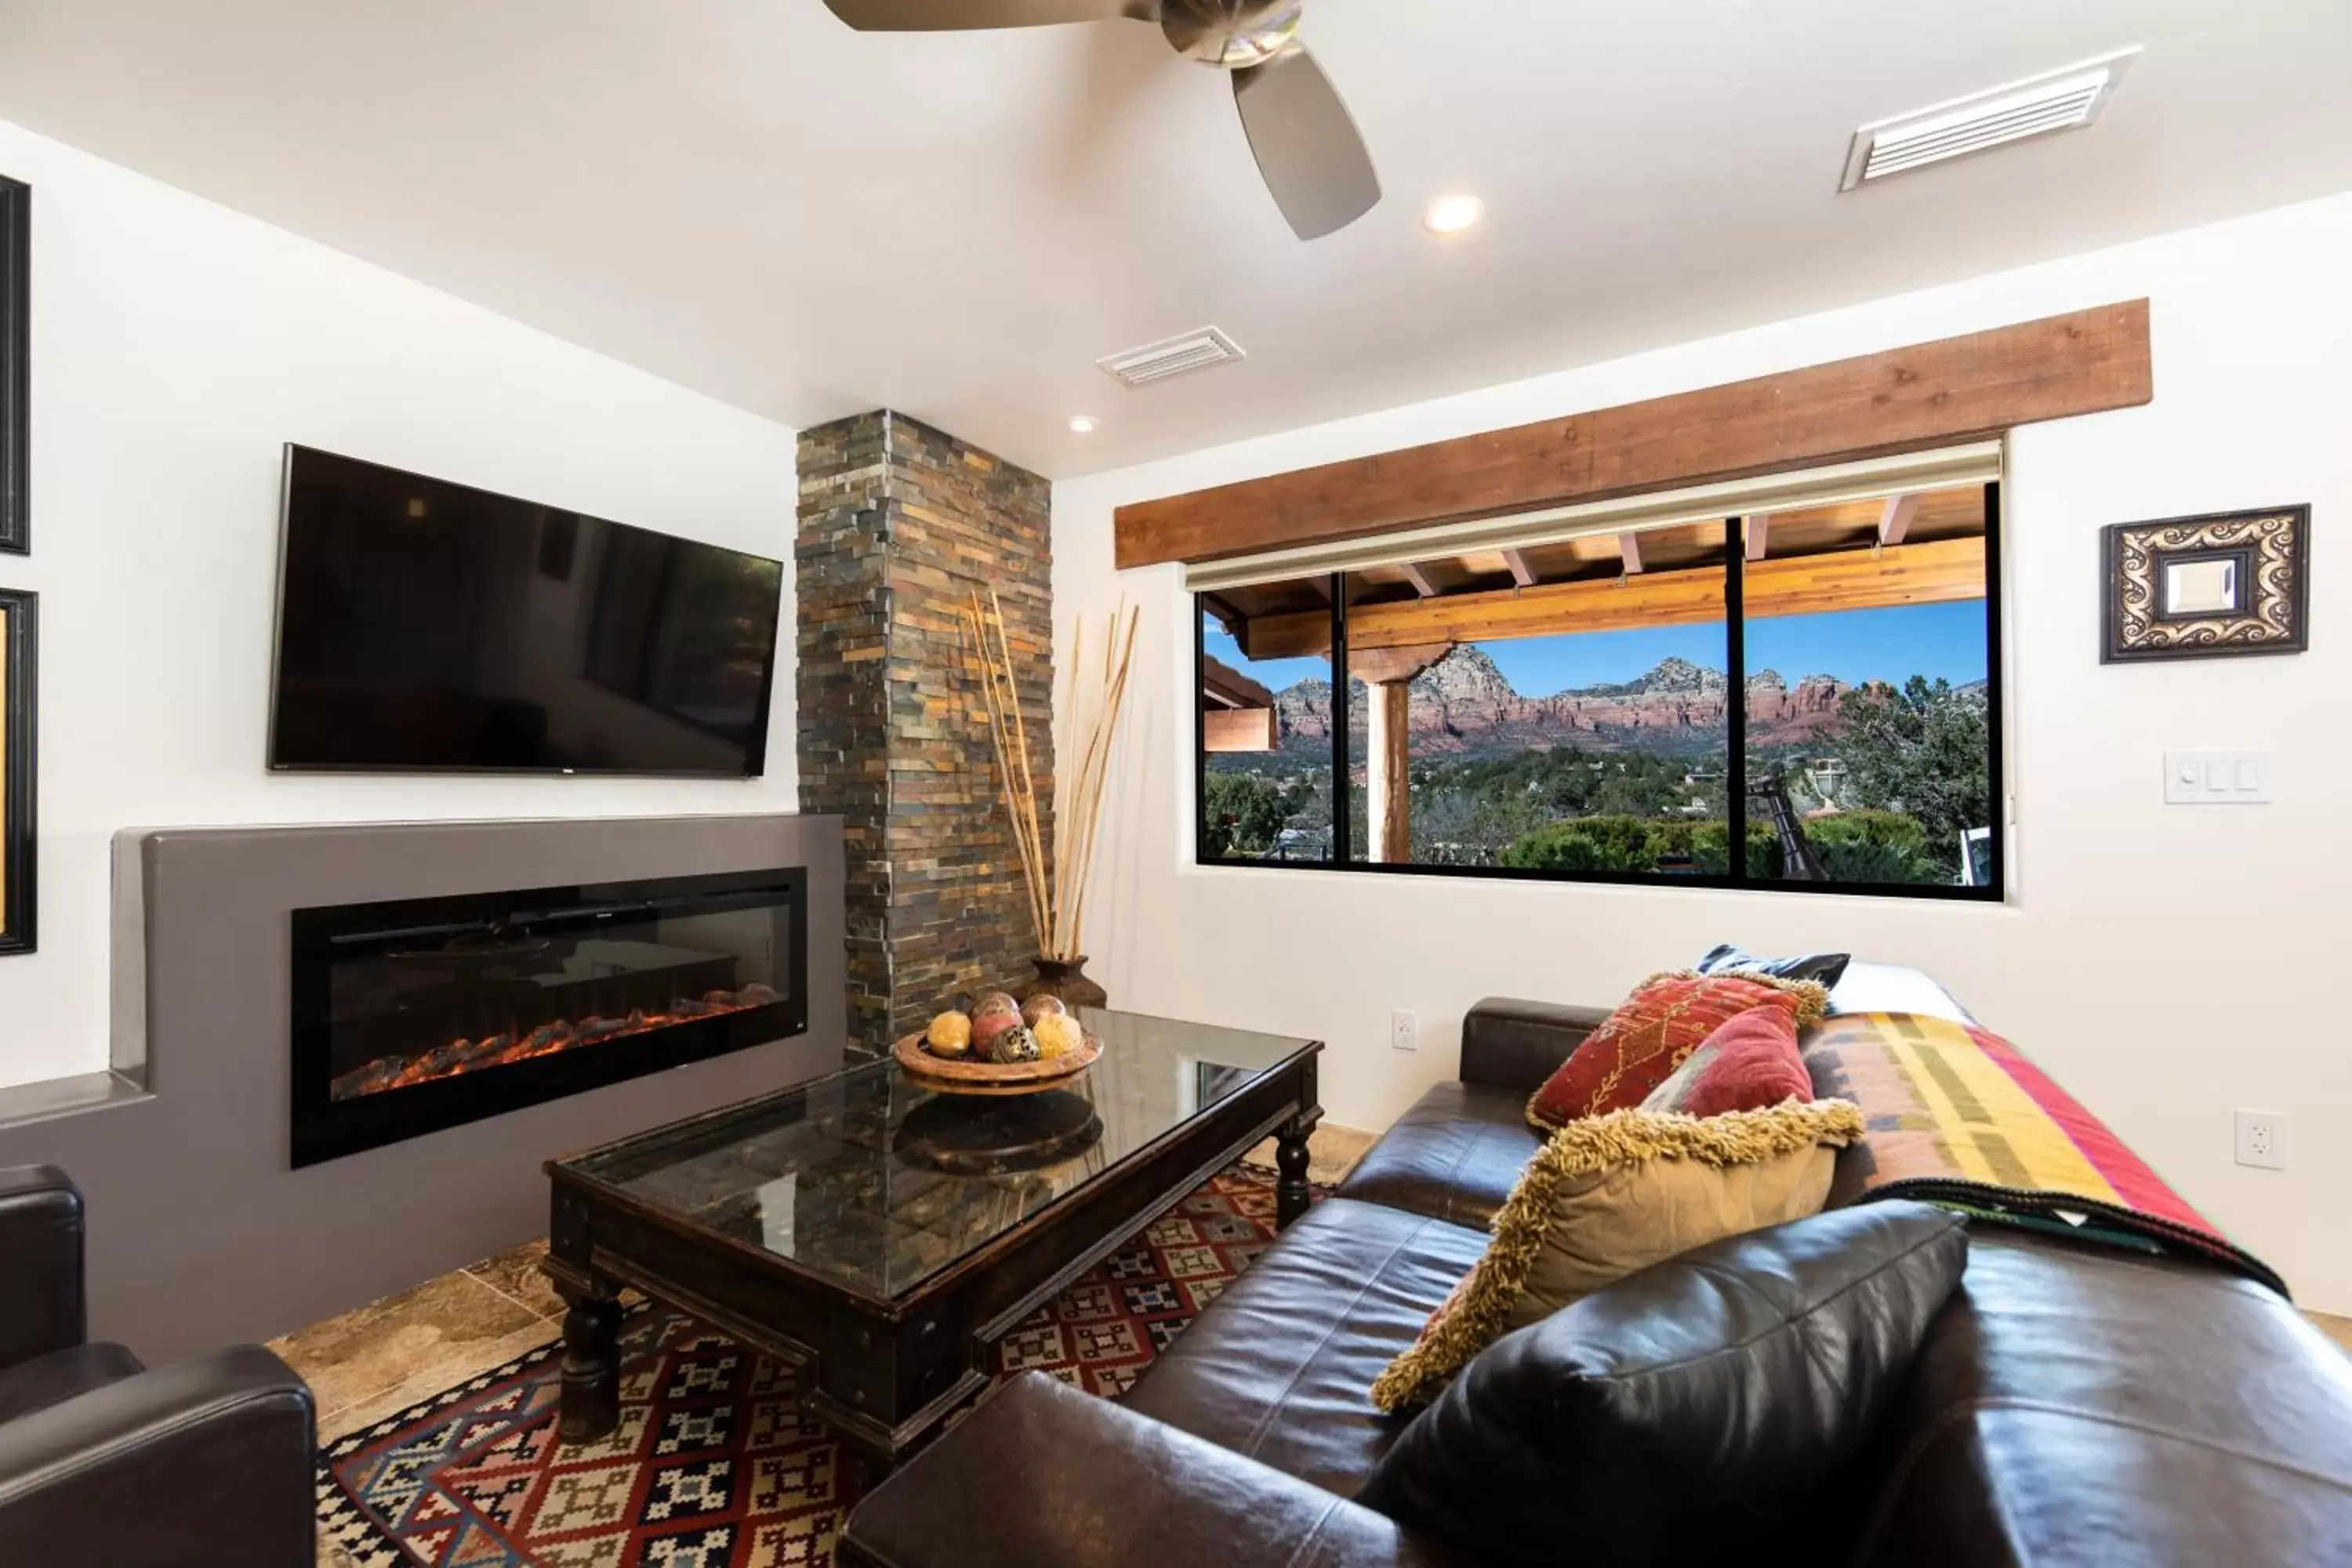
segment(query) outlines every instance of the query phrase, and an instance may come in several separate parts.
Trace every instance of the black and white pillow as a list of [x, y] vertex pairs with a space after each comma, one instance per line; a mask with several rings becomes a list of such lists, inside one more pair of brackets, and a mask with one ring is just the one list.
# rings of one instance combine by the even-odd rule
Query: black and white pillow
[[1844, 974], [1853, 955], [1842, 952], [1809, 953], [1780, 957], [1757, 957], [1732, 944], [1725, 943], [1711, 949], [1696, 965], [1700, 973], [1713, 974], [1752, 970], [1779, 978], [1816, 982], [1832, 990]]

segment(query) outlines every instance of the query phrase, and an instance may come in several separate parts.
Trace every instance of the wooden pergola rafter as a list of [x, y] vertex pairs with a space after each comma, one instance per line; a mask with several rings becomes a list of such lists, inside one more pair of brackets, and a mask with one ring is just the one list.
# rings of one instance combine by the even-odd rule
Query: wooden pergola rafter
[[[1348, 612], [1350, 656], [1372, 650], [1698, 623], [1723, 618], [1726, 573], [1718, 565], [1361, 604]], [[1985, 595], [1985, 542], [1980, 535], [1905, 545], [1769, 558], [1746, 563], [1743, 608], [1749, 619], [1977, 598]], [[1251, 659], [1328, 656], [1331, 621], [1327, 609], [1262, 614], [1242, 622], [1234, 633]]]

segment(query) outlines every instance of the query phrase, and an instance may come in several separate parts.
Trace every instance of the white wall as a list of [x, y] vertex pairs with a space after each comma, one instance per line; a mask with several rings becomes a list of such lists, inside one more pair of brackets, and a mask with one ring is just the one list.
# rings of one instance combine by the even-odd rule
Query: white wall
[[282, 443], [294, 441], [790, 561], [794, 506], [794, 433], [2, 122], [0, 172], [33, 185], [33, 553], [0, 557], [0, 584], [39, 592], [39, 952], [0, 959], [0, 1086], [101, 1068], [108, 1059], [109, 840], [121, 826], [793, 810], [795, 805], [790, 637], [785, 638], [766, 777], [759, 782], [268, 775], [263, 768]]
[[[2307, 1306], [2352, 1311], [2352, 1250], [2342, 1244], [2352, 1175], [2352, 1032], [2336, 1000], [2352, 880], [2352, 747], [2343, 734], [2352, 679], [2352, 552], [2338, 535], [2352, 513], [2352, 304], [2342, 259], [2352, 253], [2352, 195], [2044, 266], [1063, 484], [1055, 492], [1055, 607], [1066, 648], [1073, 616], [1100, 617], [1120, 595], [1146, 607], [1136, 705], [1097, 890], [1093, 965], [1120, 1005], [1326, 1038], [1322, 1097], [1332, 1121], [1379, 1128], [1454, 1066], [1460, 1016], [1483, 994], [1612, 1003], [1640, 977], [1729, 939], [1758, 951], [1843, 948], [1932, 971], [1992, 1027], [2014, 1038], [2210, 1215], [2285, 1273]], [[2019, 430], [2005, 492], [2016, 885], [2006, 907], [1673, 889], [1535, 885], [1190, 866], [1190, 615], [1177, 567], [1113, 572], [1112, 509], [1124, 502], [1756, 375], [2141, 295], [2151, 297], [2157, 394], [2152, 405]], [[2305, 501], [2315, 506], [2312, 650], [2304, 656], [2109, 668], [2098, 663], [2099, 527], [2112, 522]], [[2160, 753], [2189, 745], [2271, 749], [2277, 801], [2261, 808], [2164, 806]], [[2231, 1163], [2232, 1107], [2286, 1111], [2290, 1170], [2268, 1173]], [[1423, 1014], [1423, 1048], [1406, 1055], [1387, 1045], [1387, 1012], [1401, 1005]]]

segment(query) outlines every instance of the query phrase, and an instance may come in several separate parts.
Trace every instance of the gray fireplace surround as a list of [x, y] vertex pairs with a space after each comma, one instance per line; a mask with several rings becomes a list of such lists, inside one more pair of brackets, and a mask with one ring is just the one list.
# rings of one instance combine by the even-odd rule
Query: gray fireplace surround
[[[544, 1159], [818, 1076], [839, 1067], [846, 1041], [841, 821], [834, 816], [759, 816], [128, 830], [115, 839], [114, 1067], [102, 1092], [0, 1123], [0, 1166], [47, 1162], [67, 1169], [87, 1197], [92, 1336], [126, 1342], [151, 1363], [300, 1328], [518, 1245], [546, 1231]], [[300, 1169], [290, 1167], [289, 910], [312, 906], [795, 866], [807, 868], [808, 1029], [800, 1035]]]

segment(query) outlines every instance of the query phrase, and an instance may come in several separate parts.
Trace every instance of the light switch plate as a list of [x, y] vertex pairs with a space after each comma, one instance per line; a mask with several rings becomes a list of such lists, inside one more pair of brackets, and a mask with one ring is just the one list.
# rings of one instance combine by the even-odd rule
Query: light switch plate
[[2165, 758], [2165, 798], [2168, 804], [2268, 804], [2272, 798], [2272, 763], [2267, 751], [2191, 750], [2167, 752]]

